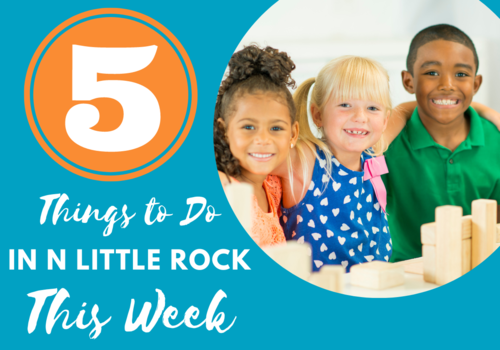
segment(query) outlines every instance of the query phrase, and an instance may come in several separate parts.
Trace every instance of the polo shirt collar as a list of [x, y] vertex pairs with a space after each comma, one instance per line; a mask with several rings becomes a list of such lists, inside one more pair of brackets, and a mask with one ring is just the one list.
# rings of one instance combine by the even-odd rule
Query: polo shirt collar
[[[415, 108], [411, 118], [407, 124], [407, 129], [409, 140], [413, 150], [421, 149], [438, 145], [433, 139], [424, 126], [418, 114], [418, 108]], [[469, 106], [465, 113], [470, 116], [470, 130], [466, 140], [463, 142], [472, 146], [484, 146], [484, 129], [481, 120], [481, 118], [473, 108]]]

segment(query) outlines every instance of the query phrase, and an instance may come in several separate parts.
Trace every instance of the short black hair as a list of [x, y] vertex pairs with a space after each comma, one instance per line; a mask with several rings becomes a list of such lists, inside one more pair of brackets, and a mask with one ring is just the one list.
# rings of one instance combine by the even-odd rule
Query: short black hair
[[474, 62], [476, 66], [476, 74], [479, 66], [479, 59], [474, 45], [471, 39], [463, 32], [459, 29], [451, 25], [445, 24], [438, 24], [426, 28], [422, 30], [412, 39], [406, 62], [407, 69], [413, 77], [413, 69], [417, 56], [417, 52], [420, 47], [430, 42], [437, 40], [443, 40], [455, 42], [463, 45], [472, 50], [474, 57]]

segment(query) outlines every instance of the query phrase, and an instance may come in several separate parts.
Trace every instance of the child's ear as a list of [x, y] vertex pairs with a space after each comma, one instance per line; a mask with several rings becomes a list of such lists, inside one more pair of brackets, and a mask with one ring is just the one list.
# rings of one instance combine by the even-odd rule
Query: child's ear
[[314, 104], [311, 104], [310, 109], [312, 118], [314, 123], [318, 128], [322, 127], [321, 112], [319, 108]]
[[402, 71], [401, 74], [402, 78], [402, 82], [405, 89], [408, 93], [413, 94], [415, 93], [413, 81], [413, 77], [410, 73], [409, 71]]
[[476, 75], [474, 79], [474, 96], [477, 93], [481, 85], [483, 80], [482, 75]]
[[292, 143], [294, 147], [296, 145], [299, 135], [299, 125], [298, 121], [295, 121], [292, 126], [292, 132], [291, 145]]

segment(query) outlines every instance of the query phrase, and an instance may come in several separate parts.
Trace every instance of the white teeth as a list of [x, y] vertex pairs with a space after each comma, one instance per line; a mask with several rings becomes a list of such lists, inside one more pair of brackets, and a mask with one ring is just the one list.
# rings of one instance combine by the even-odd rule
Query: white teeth
[[454, 105], [458, 104], [458, 100], [446, 100], [440, 99], [442, 100], [432, 100], [435, 104], [442, 105]]
[[251, 156], [258, 158], [267, 158], [273, 155], [274, 154], [262, 154], [250, 153]]
[[350, 134], [365, 135], [369, 132], [357, 131], [356, 131], [345, 129], [346, 132]]

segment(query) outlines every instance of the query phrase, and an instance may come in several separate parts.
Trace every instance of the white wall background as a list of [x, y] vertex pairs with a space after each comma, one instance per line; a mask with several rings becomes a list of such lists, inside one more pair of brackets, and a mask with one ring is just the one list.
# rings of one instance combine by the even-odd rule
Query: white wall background
[[292, 74], [298, 85], [309, 77], [316, 76], [325, 63], [334, 58], [347, 54], [373, 58], [381, 63], [387, 70], [390, 76], [392, 98], [394, 106], [405, 101], [414, 100], [414, 96], [407, 93], [402, 86], [400, 72], [406, 68], [406, 57], [412, 37], [420, 30], [431, 25], [445, 23], [453, 25], [464, 31], [474, 41], [479, 57], [479, 74], [483, 74], [483, 85], [474, 100], [488, 105], [500, 112], [500, 99], [496, 97], [497, 91], [496, 82], [500, 82], [500, 19], [478, 0], [281, 0], [268, 10], [253, 26], [241, 41], [238, 50], [251, 43], [256, 43], [262, 46], [269, 45], [288, 53], [296, 64], [297, 68]]

